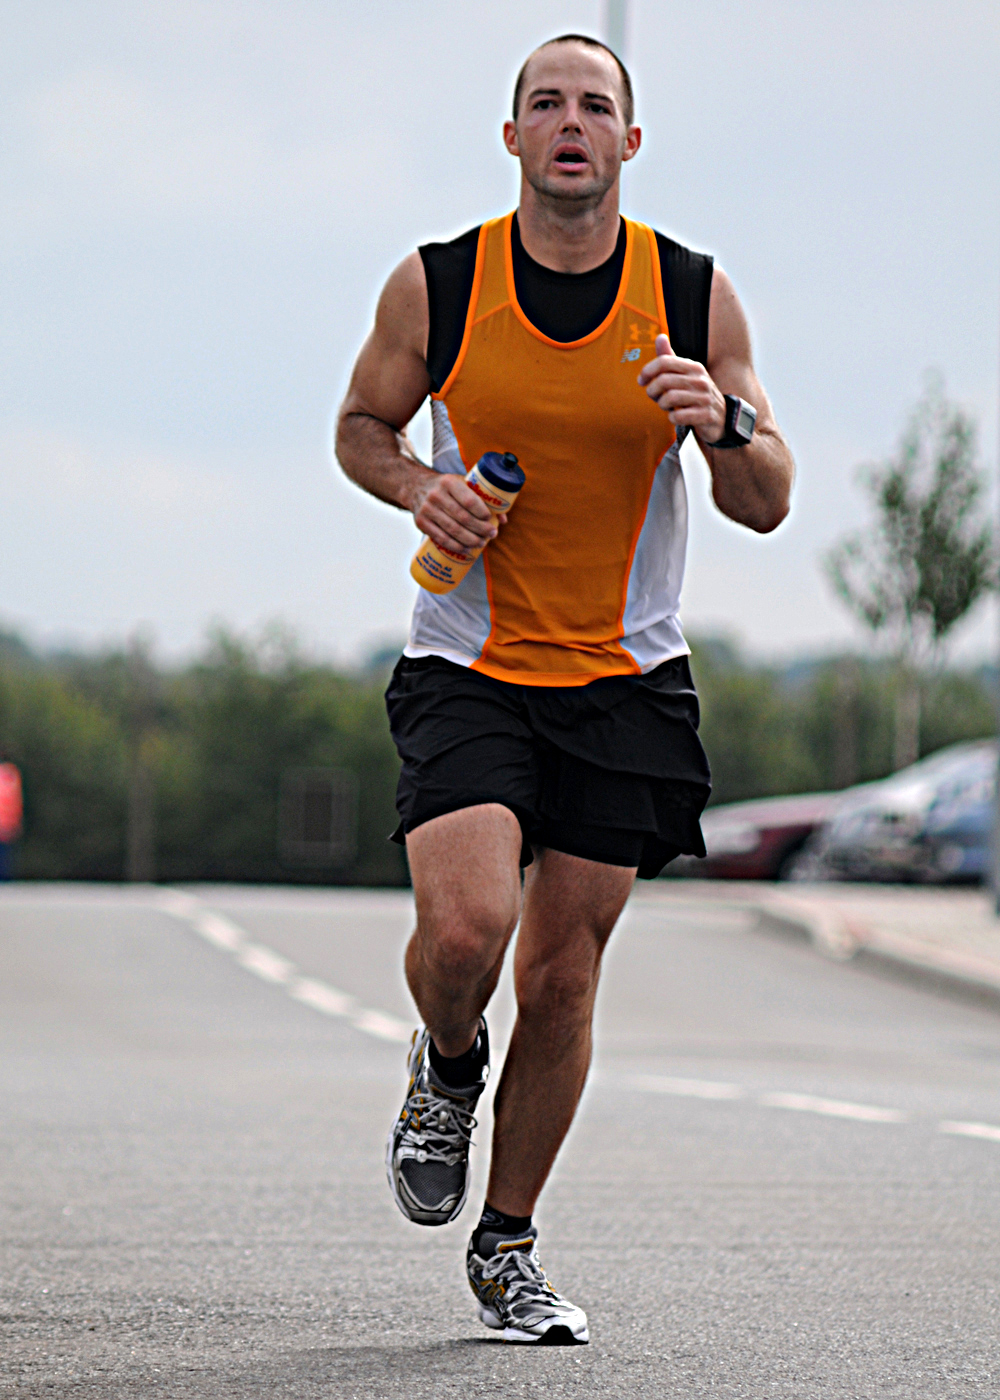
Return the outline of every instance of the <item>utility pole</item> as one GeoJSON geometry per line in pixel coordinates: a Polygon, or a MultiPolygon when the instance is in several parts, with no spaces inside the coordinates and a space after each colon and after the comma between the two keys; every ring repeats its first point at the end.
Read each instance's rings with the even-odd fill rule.
{"type": "Polygon", "coordinates": [[[605,39],[609,47],[624,61],[626,56],[628,13],[629,5],[628,0],[605,0],[605,39]]]}

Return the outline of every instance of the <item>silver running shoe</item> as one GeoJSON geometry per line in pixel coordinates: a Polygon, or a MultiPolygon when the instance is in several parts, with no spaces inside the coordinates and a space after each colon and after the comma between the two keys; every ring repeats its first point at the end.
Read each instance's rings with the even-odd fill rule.
{"type": "MultiPolygon", "coordinates": [[[[389,1133],[386,1152],[386,1170],[393,1197],[402,1214],[415,1223],[430,1226],[446,1225],[459,1215],[467,1198],[470,1180],[469,1155],[473,1130],[478,1123],[472,1113],[485,1086],[486,1072],[479,1083],[461,1090],[442,1085],[429,1063],[430,1036],[426,1028],[414,1032],[408,1060],[410,1079],[403,1107],[389,1133]]],[[[487,1035],[484,1021],[481,1035],[487,1035]]]]}
{"type": "Polygon", "coordinates": [[[558,1294],[547,1279],[539,1261],[536,1248],[537,1230],[533,1226],[521,1237],[506,1237],[483,1233],[479,1247],[490,1257],[484,1258],[474,1251],[471,1240],[467,1255],[467,1271],[470,1285],[477,1299],[480,1320],[489,1328],[503,1331],[503,1339],[509,1342],[548,1345],[576,1345],[589,1343],[588,1323],[584,1311],[558,1294]]]}

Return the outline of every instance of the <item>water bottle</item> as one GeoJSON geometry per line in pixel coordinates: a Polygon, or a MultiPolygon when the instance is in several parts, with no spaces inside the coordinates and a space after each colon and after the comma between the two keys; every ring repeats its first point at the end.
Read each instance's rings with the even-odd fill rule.
{"type": "MultiPolygon", "coordinates": [[[[464,478],[466,482],[495,515],[510,511],[525,481],[525,475],[513,453],[486,452],[464,478]]],[[[411,562],[410,573],[417,583],[432,593],[443,594],[450,592],[467,574],[485,545],[466,553],[457,553],[439,546],[424,536],[411,562]]]]}

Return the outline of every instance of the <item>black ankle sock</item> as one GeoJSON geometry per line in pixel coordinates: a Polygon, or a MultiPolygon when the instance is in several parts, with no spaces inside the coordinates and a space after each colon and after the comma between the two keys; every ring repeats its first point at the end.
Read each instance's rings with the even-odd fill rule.
{"type": "Polygon", "coordinates": [[[489,1039],[485,1021],[483,1018],[475,1041],[468,1051],[456,1057],[444,1057],[438,1050],[432,1037],[429,1048],[429,1059],[436,1076],[445,1085],[451,1088],[467,1088],[481,1081],[483,1071],[489,1059],[489,1039]]]}
{"type": "Polygon", "coordinates": [[[513,1236],[525,1233],[532,1225],[532,1217],[513,1216],[497,1210],[486,1203],[479,1223],[474,1229],[471,1242],[474,1252],[479,1253],[481,1239],[484,1234],[493,1234],[501,1236],[513,1236]]]}

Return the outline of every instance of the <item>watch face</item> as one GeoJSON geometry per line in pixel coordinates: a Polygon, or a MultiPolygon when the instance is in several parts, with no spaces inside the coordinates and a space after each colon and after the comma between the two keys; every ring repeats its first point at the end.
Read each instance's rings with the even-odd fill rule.
{"type": "Polygon", "coordinates": [[[741,401],[739,410],[736,416],[735,425],[736,433],[747,441],[751,439],[754,430],[756,419],[756,410],[751,406],[741,401]]]}

